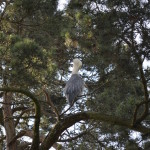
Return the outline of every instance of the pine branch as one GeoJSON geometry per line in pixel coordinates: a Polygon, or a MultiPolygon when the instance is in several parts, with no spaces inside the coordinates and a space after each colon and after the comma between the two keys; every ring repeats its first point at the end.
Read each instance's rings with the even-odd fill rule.
{"type": "Polygon", "coordinates": [[[142,133],[149,133],[150,131],[149,131],[150,129],[141,125],[133,126],[132,127],[132,122],[131,120],[123,119],[117,117],[104,114],[95,112],[82,112],[78,113],[75,114],[71,115],[70,115],[62,120],[58,121],[54,127],[48,134],[44,140],[41,144],[40,150],[48,150],[54,143],[58,141],[59,137],[65,130],[73,125],[78,122],[82,120],[88,120],[99,121],[107,123],[113,125],[118,125],[123,127],[128,128],[132,130],[138,131],[142,133]]]}

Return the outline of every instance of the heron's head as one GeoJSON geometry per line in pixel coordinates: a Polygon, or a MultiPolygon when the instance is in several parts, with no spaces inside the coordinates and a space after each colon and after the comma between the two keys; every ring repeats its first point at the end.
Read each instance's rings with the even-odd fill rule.
{"type": "Polygon", "coordinates": [[[78,70],[81,68],[82,64],[82,62],[78,59],[77,58],[73,60],[73,67],[78,68],[78,70]]]}

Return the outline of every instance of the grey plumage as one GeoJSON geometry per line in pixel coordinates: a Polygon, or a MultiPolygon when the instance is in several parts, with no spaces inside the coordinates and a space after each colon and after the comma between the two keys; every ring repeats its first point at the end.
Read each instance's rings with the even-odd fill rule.
{"type": "Polygon", "coordinates": [[[65,95],[70,105],[72,106],[75,101],[77,96],[79,96],[82,92],[84,85],[84,83],[82,79],[78,73],[78,72],[82,65],[82,62],[78,59],[77,58],[73,60],[73,66],[72,75],[71,77],[67,83],[64,90],[65,95]]]}
{"type": "Polygon", "coordinates": [[[82,79],[79,74],[72,74],[71,78],[69,80],[66,85],[64,90],[65,94],[66,97],[70,105],[73,105],[74,102],[76,97],[80,95],[82,93],[84,85],[84,83],[82,79]]]}

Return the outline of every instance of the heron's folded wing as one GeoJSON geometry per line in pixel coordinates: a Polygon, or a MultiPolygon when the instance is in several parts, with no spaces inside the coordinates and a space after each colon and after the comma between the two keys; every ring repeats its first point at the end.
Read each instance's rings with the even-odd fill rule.
{"type": "Polygon", "coordinates": [[[65,87],[65,90],[64,90],[66,97],[70,104],[72,104],[73,100],[74,102],[75,97],[79,96],[81,93],[83,89],[84,83],[81,77],[77,74],[73,74],[67,83],[65,87]]]}

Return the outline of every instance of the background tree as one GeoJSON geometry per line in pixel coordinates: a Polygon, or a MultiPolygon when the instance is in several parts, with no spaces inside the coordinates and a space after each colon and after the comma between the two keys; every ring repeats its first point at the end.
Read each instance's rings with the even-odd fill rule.
{"type": "Polygon", "coordinates": [[[41,149],[45,150],[51,147],[62,149],[142,149],[148,148],[149,128],[149,67],[143,67],[144,60],[149,60],[150,54],[149,29],[150,3],[146,1],[133,1],[117,0],[113,1],[107,0],[103,1],[71,0],[65,10],[61,11],[58,10],[58,1],[44,0],[37,1],[23,0],[16,0],[14,1],[2,1],[0,5],[0,69],[1,99],[0,118],[1,128],[6,131],[1,130],[1,147],[9,149],[32,149],[36,150],[41,149]],[[66,109],[69,107],[62,93],[65,82],[70,74],[68,69],[74,57],[80,58],[83,63],[82,76],[88,88],[75,104],[72,108],[66,109]],[[132,129],[141,133],[137,139],[132,139],[132,129]],[[30,137],[33,141],[25,140],[24,136],[30,137]]]}

